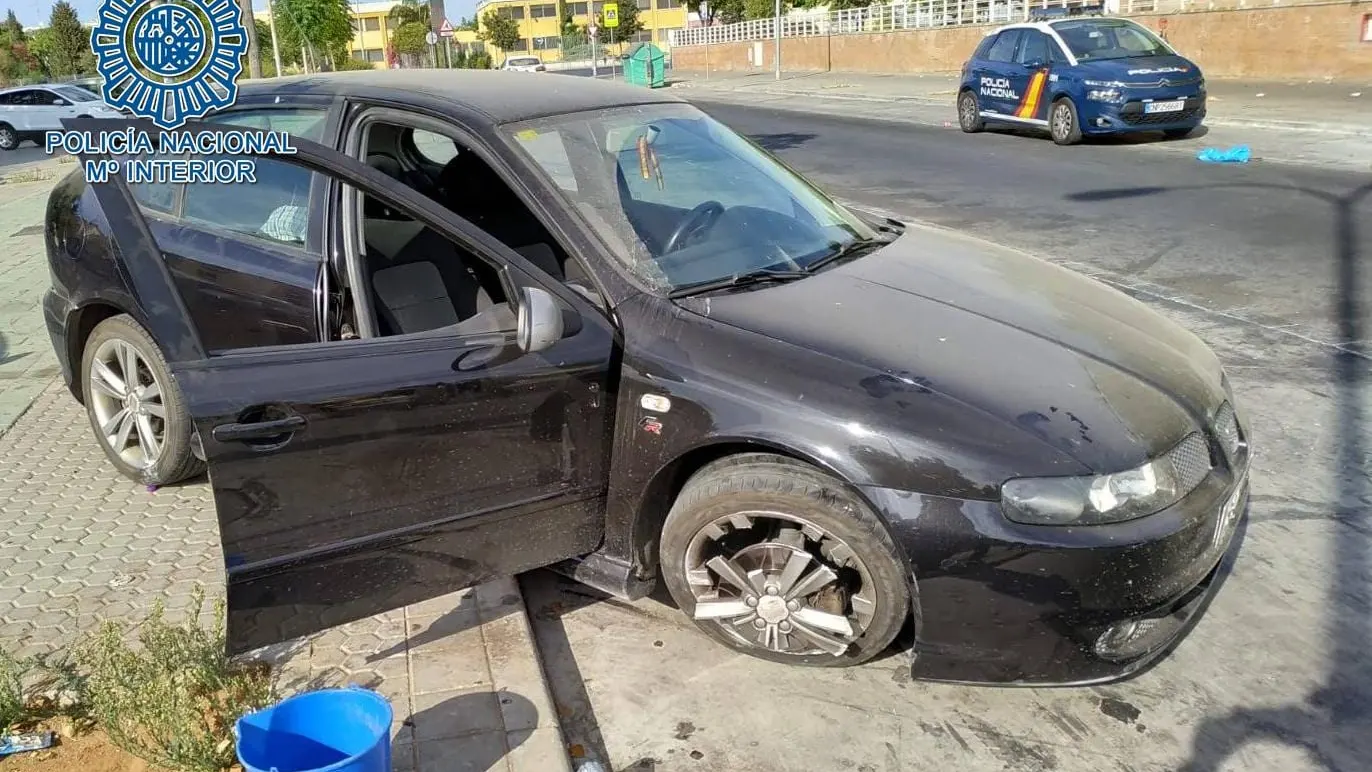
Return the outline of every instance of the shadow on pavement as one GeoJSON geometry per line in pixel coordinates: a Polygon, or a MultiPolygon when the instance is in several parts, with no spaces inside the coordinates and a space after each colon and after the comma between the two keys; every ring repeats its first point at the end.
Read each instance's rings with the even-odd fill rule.
{"type": "Polygon", "coordinates": [[[474,770],[503,769],[498,763],[526,740],[530,733],[489,728],[491,723],[501,724],[501,715],[516,716],[519,726],[537,726],[539,718],[537,707],[523,695],[505,690],[495,692],[485,690],[463,693],[407,717],[403,707],[396,707],[396,716],[406,728],[392,741],[392,764],[395,769],[474,770]]]}
{"type": "Polygon", "coordinates": [[[1372,257],[1359,240],[1357,207],[1372,199],[1372,183],[1366,183],[1342,195],[1302,187],[1251,183],[1222,183],[1211,185],[1086,191],[1068,196],[1071,200],[1097,202],[1179,192],[1231,188],[1301,192],[1330,205],[1334,215],[1335,316],[1337,339],[1331,343],[1329,368],[1335,391],[1336,432],[1333,520],[1340,525],[1329,561],[1332,577],[1328,603],[1327,636],[1331,649],[1325,682],[1301,703],[1269,708],[1240,709],[1204,720],[1197,729],[1190,759],[1182,768],[1185,772],[1216,772],[1249,743],[1274,742],[1305,750],[1313,760],[1332,772],[1365,768],[1372,749],[1372,616],[1368,572],[1372,557],[1372,529],[1368,523],[1372,504],[1372,475],[1366,458],[1372,451],[1370,418],[1364,413],[1367,393],[1372,390],[1372,350],[1366,314],[1369,298],[1360,297],[1360,263],[1372,257]]]}

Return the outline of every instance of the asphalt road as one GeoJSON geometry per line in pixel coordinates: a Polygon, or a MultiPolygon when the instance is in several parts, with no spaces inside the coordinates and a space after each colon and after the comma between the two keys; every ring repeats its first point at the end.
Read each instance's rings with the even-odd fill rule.
{"type": "Polygon", "coordinates": [[[706,104],[702,105],[844,199],[963,231],[1071,265],[1128,291],[1202,335],[1225,361],[1255,447],[1252,508],[1236,570],[1194,633],[1161,666],[1126,684],[1074,689],[987,689],[911,683],[901,654],[842,671],[785,668],[732,654],[701,636],[662,599],[620,604],[541,572],[524,577],[527,598],[568,739],[620,770],[852,770],[864,772],[907,770],[1361,770],[1372,753],[1372,527],[1372,331],[1372,176],[1283,165],[1206,166],[1187,157],[1119,143],[1060,148],[1046,140],[1003,134],[963,135],[955,129],[706,104]]]}

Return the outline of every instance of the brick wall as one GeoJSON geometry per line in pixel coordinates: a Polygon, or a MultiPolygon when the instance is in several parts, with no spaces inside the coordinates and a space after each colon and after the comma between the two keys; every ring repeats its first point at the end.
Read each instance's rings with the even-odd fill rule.
{"type": "MultiPolygon", "coordinates": [[[[1144,16],[1134,17],[1136,21],[1158,31],[1184,55],[1196,61],[1210,78],[1372,80],[1372,43],[1359,42],[1362,16],[1372,12],[1372,2],[1344,2],[1316,5],[1144,16]]],[[[969,26],[965,27],[785,39],[782,44],[783,64],[787,71],[828,71],[885,73],[958,71],[980,38],[993,27],[969,26]]],[[[744,42],[699,46],[676,46],[672,48],[673,68],[696,71],[720,71],[769,70],[772,66],[774,41],[759,41],[762,56],[750,64],[749,55],[756,43],[744,42]]]]}

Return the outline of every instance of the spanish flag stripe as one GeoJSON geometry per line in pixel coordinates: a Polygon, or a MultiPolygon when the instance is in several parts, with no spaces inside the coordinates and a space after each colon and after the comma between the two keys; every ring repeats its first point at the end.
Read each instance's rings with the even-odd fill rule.
{"type": "Polygon", "coordinates": [[[1020,118],[1034,118],[1037,114],[1042,92],[1047,78],[1047,71],[1039,71],[1034,74],[1023,99],[1015,115],[1020,118]]]}

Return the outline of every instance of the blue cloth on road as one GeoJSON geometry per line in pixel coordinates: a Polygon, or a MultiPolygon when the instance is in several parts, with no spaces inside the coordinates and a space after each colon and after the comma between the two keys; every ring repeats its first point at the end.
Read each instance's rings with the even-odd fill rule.
{"type": "Polygon", "coordinates": [[[1199,161],[1210,163],[1247,163],[1251,157],[1251,151],[1248,145],[1238,145],[1225,149],[1212,147],[1203,149],[1196,154],[1199,161]]]}

